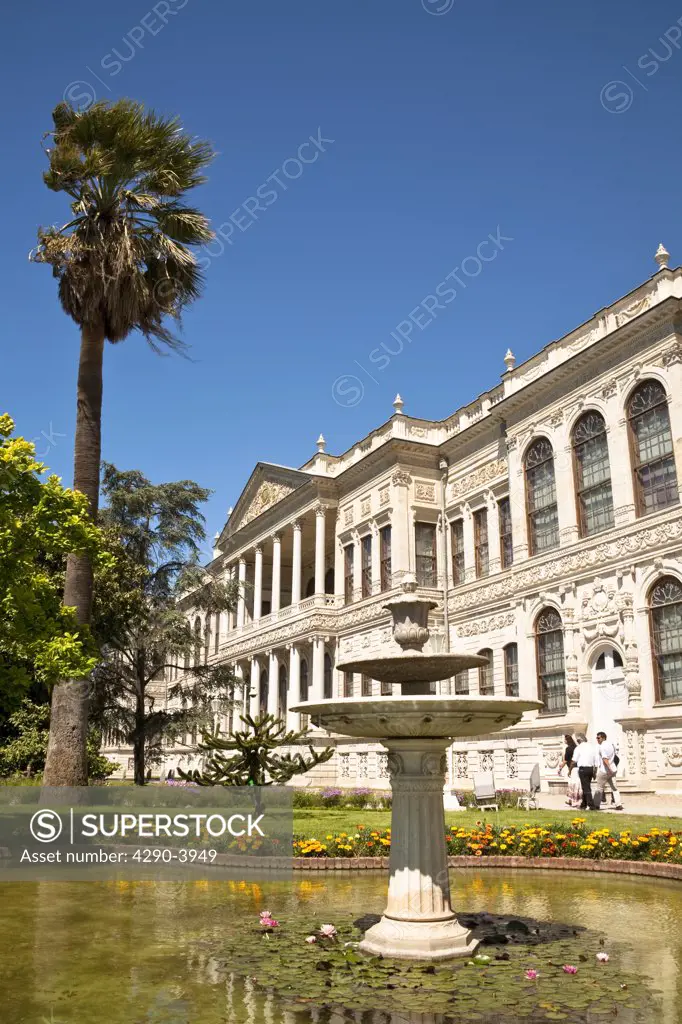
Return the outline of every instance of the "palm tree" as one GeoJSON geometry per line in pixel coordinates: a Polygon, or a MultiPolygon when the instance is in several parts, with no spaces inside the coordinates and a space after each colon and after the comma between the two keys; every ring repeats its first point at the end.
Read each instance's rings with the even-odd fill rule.
{"type": "MultiPolygon", "coordinates": [[[[43,177],[48,189],[70,196],[72,217],[64,226],[40,230],[32,259],[52,265],[62,309],[78,324],[81,332],[74,459],[74,487],[88,497],[93,518],[97,512],[100,476],[102,381],[104,342],[120,342],[137,329],[156,351],[184,347],[167,325],[169,317],[177,322],[184,307],[198,297],[203,280],[192,247],[202,245],[213,237],[206,216],[183,203],[186,192],[206,181],[202,173],[215,154],[209,143],[186,136],[177,118],[164,118],[127,99],[113,103],[99,102],[80,112],[61,102],[53,112],[54,129],[47,134],[49,166],[43,177]]],[[[49,744],[44,779],[46,785],[87,785],[87,683],[64,679],[53,688],[49,744]]],[[[89,558],[71,554],[67,562],[63,604],[74,608],[79,623],[86,628],[90,621],[94,578],[89,558]]]]}

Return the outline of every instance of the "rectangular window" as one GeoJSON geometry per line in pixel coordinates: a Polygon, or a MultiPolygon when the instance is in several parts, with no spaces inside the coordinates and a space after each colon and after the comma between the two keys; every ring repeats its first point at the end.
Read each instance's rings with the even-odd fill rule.
{"type": "Polygon", "coordinates": [[[456,673],[454,677],[454,691],[456,695],[469,695],[469,671],[467,668],[456,673]]]}
{"type": "Polygon", "coordinates": [[[349,672],[343,672],[343,696],[348,698],[353,696],[353,673],[349,672]]]}
{"type": "Polygon", "coordinates": [[[392,581],[391,547],[391,526],[387,525],[382,528],[379,535],[380,539],[381,584],[381,590],[386,591],[391,589],[392,581]]]}
{"type": "Polygon", "coordinates": [[[362,597],[366,598],[372,595],[372,539],[371,534],[361,537],[361,577],[362,597]]]}
{"type": "Polygon", "coordinates": [[[436,525],[428,523],[415,523],[415,532],[416,572],[417,585],[425,587],[437,587],[436,537],[436,525]]]}
{"type": "Polygon", "coordinates": [[[519,696],[518,655],[518,649],[517,644],[513,643],[507,645],[504,649],[505,681],[505,692],[506,696],[515,697],[519,696]]]}
{"type": "Polygon", "coordinates": [[[507,497],[500,500],[498,504],[500,543],[501,569],[507,568],[513,564],[513,549],[512,526],[510,499],[507,497]]]}
{"type": "Polygon", "coordinates": [[[455,585],[463,583],[465,579],[464,531],[464,526],[462,518],[452,522],[451,531],[452,557],[452,563],[453,581],[455,585]]]}
{"type": "Polygon", "coordinates": [[[474,537],[476,577],[480,578],[488,575],[489,569],[489,550],[488,535],[487,512],[486,508],[475,511],[473,516],[474,526],[474,537]]]}
{"type": "Polygon", "coordinates": [[[544,713],[566,713],[565,667],[564,662],[563,635],[560,629],[552,632],[537,635],[537,654],[540,685],[539,690],[540,698],[545,704],[544,713]]]}
{"type": "Polygon", "coordinates": [[[393,690],[393,685],[389,682],[381,682],[380,687],[380,692],[381,696],[392,696],[393,690]]]}
{"type": "Polygon", "coordinates": [[[362,673],[361,680],[361,695],[364,697],[371,697],[373,694],[372,679],[368,676],[362,673]]]}
{"type": "Polygon", "coordinates": [[[494,696],[493,655],[492,650],[488,649],[479,652],[479,655],[487,658],[487,664],[479,667],[479,694],[482,696],[494,696]]]}
{"type": "Polygon", "coordinates": [[[350,544],[344,548],[344,588],[345,604],[352,604],[354,591],[354,545],[350,544]]]}

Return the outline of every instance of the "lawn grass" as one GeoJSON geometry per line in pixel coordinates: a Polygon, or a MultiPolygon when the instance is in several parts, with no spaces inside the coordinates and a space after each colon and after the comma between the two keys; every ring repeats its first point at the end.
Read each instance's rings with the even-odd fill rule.
{"type": "MultiPolygon", "coordinates": [[[[498,812],[466,811],[445,812],[446,824],[467,828],[473,827],[480,822],[506,826],[522,826],[528,823],[534,826],[547,826],[551,824],[561,824],[565,827],[576,817],[585,818],[589,826],[595,828],[608,828],[615,833],[625,829],[644,834],[654,827],[682,832],[682,818],[648,815],[634,815],[620,812],[602,811],[593,813],[568,810],[543,810],[531,811],[512,809],[504,809],[498,812]]],[[[321,839],[330,834],[337,835],[341,832],[354,834],[359,824],[379,830],[389,828],[391,820],[391,811],[383,811],[348,809],[322,809],[294,808],[294,833],[305,838],[321,839]]]]}

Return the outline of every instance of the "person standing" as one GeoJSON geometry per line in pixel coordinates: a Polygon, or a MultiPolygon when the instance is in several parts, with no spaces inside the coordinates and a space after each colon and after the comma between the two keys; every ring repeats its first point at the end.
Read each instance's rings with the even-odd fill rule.
{"type": "Polygon", "coordinates": [[[617,756],[614,744],[608,740],[606,732],[600,731],[597,736],[599,763],[597,773],[596,785],[602,794],[602,800],[605,801],[606,793],[607,784],[612,792],[616,810],[623,810],[621,798],[616,785],[617,763],[617,756]]]}
{"type": "Polygon", "coordinates": [[[566,745],[565,748],[564,759],[562,764],[559,769],[559,773],[560,775],[565,765],[569,774],[570,775],[574,752],[576,747],[576,742],[570,734],[564,734],[564,740],[566,745]]]}
{"type": "Polygon", "coordinates": [[[582,801],[579,809],[596,810],[592,794],[592,781],[596,776],[599,763],[599,757],[597,748],[588,742],[585,734],[579,733],[576,737],[577,743],[572,762],[577,768],[582,791],[582,801]]]}

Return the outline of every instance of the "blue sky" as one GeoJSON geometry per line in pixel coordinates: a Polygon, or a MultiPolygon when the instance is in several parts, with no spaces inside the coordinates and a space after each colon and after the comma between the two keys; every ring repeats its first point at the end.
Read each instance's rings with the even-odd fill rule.
{"type": "Polygon", "coordinates": [[[340,452],[391,415],[393,396],[400,390],[409,415],[442,418],[498,381],[508,345],[521,361],[654,273],[655,247],[664,240],[676,266],[682,259],[679,104],[682,75],[682,5],[664,0],[576,0],[571,4],[499,0],[241,0],[118,0],[117,4],[39,3],[10,5],[4,17],[6,48],[0,72],[5,100],[5,230],[1,256],[4,293],[1,407],[14,415],[19,433],[34,438],[52,469],[71,482],[78,330],[60,311],[50,270],[26,261],[38,226],[67,220],[65,201],[43,188],[41,138],[59,99],[132,97],[167,113],[178,113],[190,133],[211,138],[218,152],[207,184],[195,198],[228,239],[212,249],[204,296],[185,316],[184,333],[193,361],[155,356],[138,336],[106,349],[102,456],[123,468],[139,468],[155,480],[192,478],[215,490],[207,510],[209,536],[219,528],[258,459],[298,466],[311,456],[321,430],[331,452],[340,452]],[[415,310],[451,273],[456,295],[429,316],[415,310]],[[507,238],[498,249],[478,246],[492,234],[507,238]]]}

